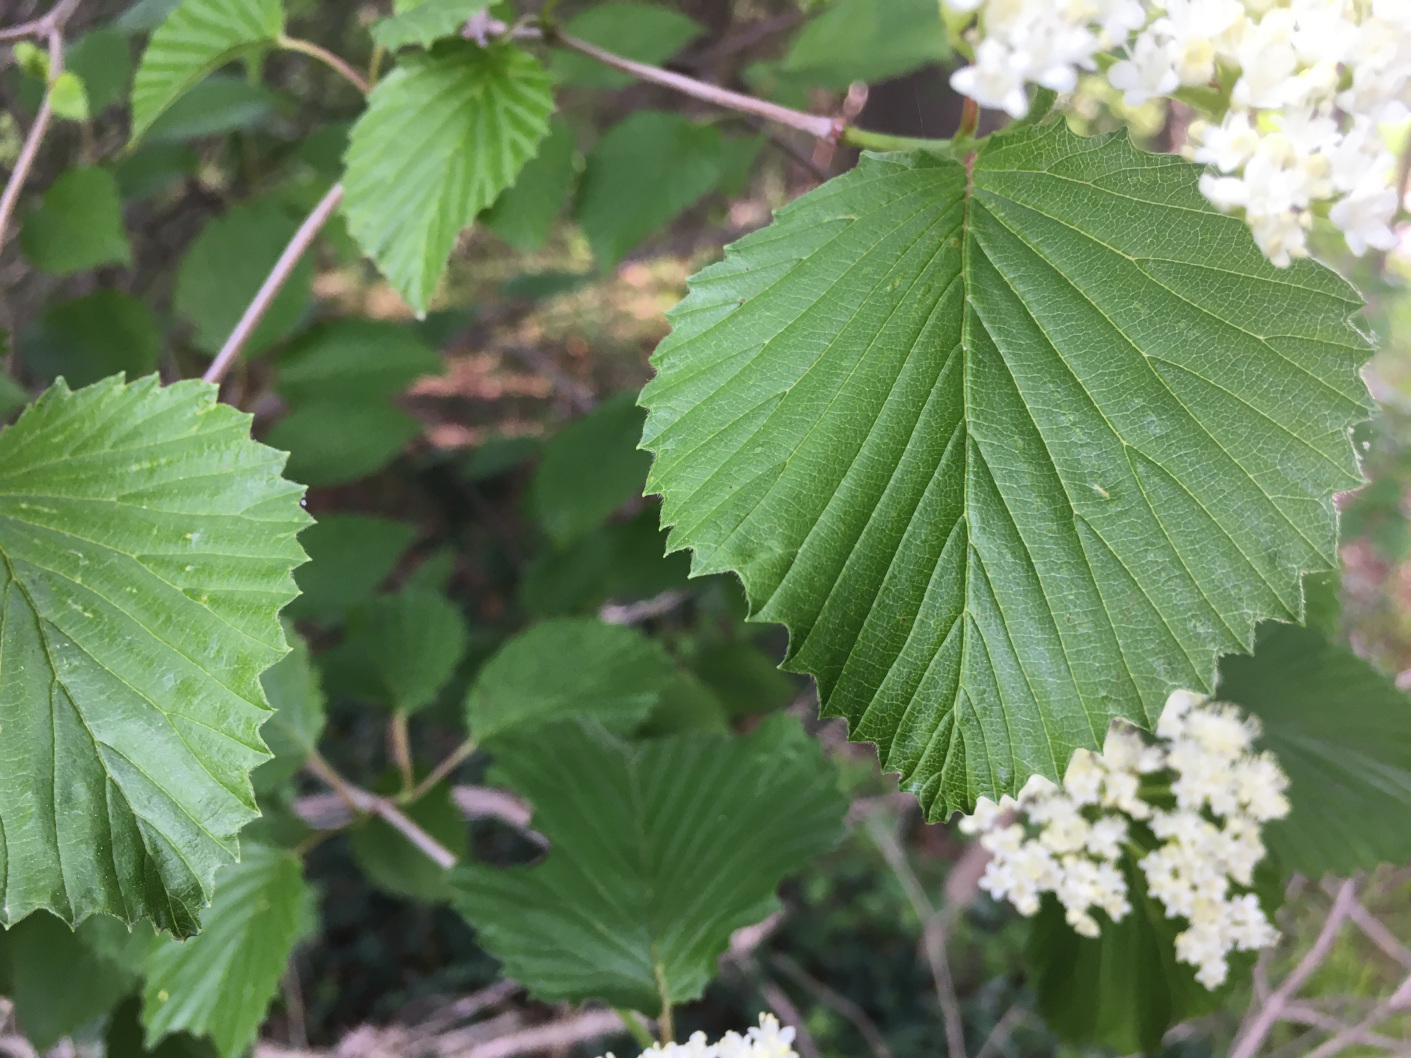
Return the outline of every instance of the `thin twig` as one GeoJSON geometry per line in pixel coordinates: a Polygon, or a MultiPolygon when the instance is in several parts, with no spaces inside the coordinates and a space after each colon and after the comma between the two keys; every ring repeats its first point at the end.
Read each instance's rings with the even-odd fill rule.
{"type": "Polygon", "coordinates": [[[332,52],[313,42],[281,35],[277,42],[280,48],[309,56],[321,62],[339,74],[361,92],[364,96],[370,92],[372,86],[366,78],[343,59],[332,52]]]}
{"type": "Polygon", "coordinates": [[[467,739],[453,752],[436,766],[426,777],[408,791],[397,798],[398,803],[411,803],[417,801],[442,781],[476,750],[478,744],[472,739],[467,739]]]}
{"type": "Polygon", "coordinates": [[[357,786],[344,778],[316,752],[310,755],[305,764],[305,770],[321,780],[337,793],[358,813],[377,815],[408,839],[421,852],[443,869],[449,869],[458,863],[458,857],[442,845],[389,801],[357,786]]]}
{"type": "Polygon", "coordinates": [[[409,794],[416,784],[411,753],[408,725],[408,715],[405,709],[396,709],[390,719],[388,734],[392,758],[401,776],[403,795],[409,794]]]}
{"type": "Polygon", "coordinates": [[[1411,977],[1407,977],[1389,998],[1382,1002],[1357,1025],[1345,1028],[1307,1055],[1306,1058],[1330,1058],[1348,1047],[1359,1043],[1361,1036],[1394,1014],[1411,1007],[1411,977]]]}
{"type": "Polygon", "coordinates": [[[868,832],[898,879],[922,926],[923,949],[931,969],[945,1027],[948,1058],[966,1058],[963,1018],[945,950],[952,916],[949,908],[935,909],[914,872],[894,831],[884,823],[879,814],[871,814],[865,822],[868,832]]]}
{"type": "Polygon", "coordinates": [[[1262,1006],[1247,1027],[1240,1032],[1230,1051],[1230,1058],[1254,1058],[1274,1024],[1278,1021],[1285,1006],[1328,955],[1355,903],[1356,885],[1355,880],[1347,879],[1340,887],[1327,918],[1314,943],[1296,966],[1262,1006]]]}
{"type": "Polygon", "coordinates": [[[1359,902],[1354,904],[1350,912],[1351,921],[1385,954],[1405,967],[1411,970],[1411,949],[1400,943],[1387,927],[1359,902]]]}
{"type": "Polygon", "coordinates": [[[342,202],[343,188],[341,184],[335,184],[300,226],[225,343],[202,377],[205,382],[219,383],[256,329],[318,234],[342,202]]]}
{"type": "Polygon", "coordinates": [[[823,1005],[837,1012],[854,1026],[867,1044],[876,1058],[891,1058],[891,1052],[886,1040],[874,1022],[858,1004],[807,973],[793,958],[778,952],[769,959],[772,966],[795,983],[809,992],[823,1005]]]}
{"type": "Polygon", "coordinates": [[[47,30],[49,49],[49,84],[18,158],[0,197],[0,249],[5,244],[11,219],[52,117],[53,84],[63,71],[64,47],[61,31],[55,23],[47,30]]]}
{"type": "Polygon", "coordinates": [[[760,993],[772,1011],[784,1025],[791,1025],[795,1028],[794,1048],[802,1058],[822,1058],[817,1045],[806,1027],[801,1013],[783,989],[777,983],[765,977],[758,985],[760,993]]]}
{"type": "Polygon", "coordinates": [[[844,127],[831,117],[806,113],[712,85],[694,78],[628,59],[553,29],[545,36],[549,43],[556,44],[594,59],[646,82],[660,85],[715,105],[759,116],[768,120],[806,133],[819,139],[836,141],[844,127]]]}
{"type": "Polygon", "coordinates": [[[0,42],[30,38],[46,39],[55,30],[61,31],[77,8],[80,0],[62,0],[51,11],[39,18],[8,28],[0,28],[0,42]]]}
{"type": "Polygon", "coordinates": [[[1008,1040],[1014,1029],[1028,1017],[1028,1011],[1016,1004],[1008,1009],[995,1025],[977,1053],[976,1058],[989,1058],[1000,1051],[1008,1040]]]}
{"type": "MultiPolygon", "coordinates": [[[[1348,1028],[1346,1024],[1305,1004],[1292,1002],[1285,1006],[1281,1019],[1286,1022],[1320,1028],[1331,1033],[1340,1032],[1348,1028]]],[[[1386,1036],[1369,1031],[1359,1032],[1356,1042],[1389,1050],[1394,1050],[1402,1045],[1398,1041],[1386,1036]]]]}

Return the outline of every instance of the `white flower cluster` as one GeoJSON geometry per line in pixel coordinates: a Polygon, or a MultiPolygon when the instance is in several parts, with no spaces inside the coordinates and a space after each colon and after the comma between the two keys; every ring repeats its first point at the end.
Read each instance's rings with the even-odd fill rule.
{"type": "Polygon", "coordinates": [[[1185,89],[1214,87],[1222,112],[1191,126],[1190,156],[1215,168],[1201,180],[1201,192],[1221,210],[1242,210],[1264,255],[1282,268],[1307,253],[1307,235],[1318,203],[1332,203],[1327,213],[1355,254],[1394,247],[1391,224],[1398,207],[1395,160],[1382,132],[1411,116],[1411,0],[942,0],[953,12],[980,12],[974,63],[954,73],[953,87],[985,106],[1002,108],[1017,118],[1028,112],[1027,82],[1066,92],[1074,87],[1079,69],[1105,68],[1110,82],[1132,106],[1185,89]]]}
{"type": "Polygon", "coordinates": [[[1251,886],[1255,867],[1265,855],[1259,825],[1287,814],[1286,777],[1270,754],[1251,751],[1258,724],[1232,707],[1183,690],[1170,695],[1157,727],[1158,743],[1150,744],[1134,729],[1114,723],[1100,756],[1081,749],[1072,757],[1061,787],[1038,775],[1031,778],[1016,800],[1005,796],[998,804],[982,798],[974,815],[960,822],[963,832],[977,835],[992,857],[980,884],[997,899],[1007,899],[1025,916],[1036,914],[1043,893],[1055,894],[1070,925],[1083,936],[1099,936],[1098,908],[1116,923],[1132,910],[1122,860],[1129,855],[1145,877],[1147,890],[1171,918],[1185,919],[1189,925],[1176,938],[1177,958],[1197,968],[1197,980],[1207,988],[1217,988],[1228,976],[1228,952],[1257,950],[1278,940],[1254,893],[1233,888],[1251,886]],[[1137,829],[1148,832],[1158,845],[1148,852],[1137,829]]]}
{"type": "MultiPolygon", "coordinates": [[[[728,1032],[717,1042],[709,1044],[703,1032],[694,1033],[686,1043],[654,1044],[652,1048],[642,1052],[640,1058],[657,1058],[662,1055],[677,1058],[799,1058],[792,1045],[795,1035],[794,1027],[782,1027],[773,1015],[761,1013],[757,1027],[749,1028],[744,1036],[732,1031],[728,1032]]],[[[615,1058],[610,1052],[605,1058],[615,1058]]]]}

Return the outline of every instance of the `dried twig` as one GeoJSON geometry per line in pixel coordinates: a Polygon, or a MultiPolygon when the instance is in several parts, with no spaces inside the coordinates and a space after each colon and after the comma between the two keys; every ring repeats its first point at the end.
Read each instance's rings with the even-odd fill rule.
{"type": "Polygon", "coordinates": [[[1355,880],[1347,879],[1339,888],[1332,907],[1316,940],[1294,969],[1241,1029],[1231,1049],[1230,1058],[1253,1058],[1290,1000],[1328,955],[1355,903],[1356,885],[1355,880]]]}

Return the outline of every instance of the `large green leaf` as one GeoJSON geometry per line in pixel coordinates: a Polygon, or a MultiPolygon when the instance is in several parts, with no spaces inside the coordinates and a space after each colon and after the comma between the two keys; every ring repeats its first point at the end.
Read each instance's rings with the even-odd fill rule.
{"type": "Polygon", "coordinates": [[[284,28],[284,13],[280,0],[184,0],[153,34],[137,71],[132,94],[132,141],[136,141],[173,102],[207,75],[236,58],[281,36],[284,28]]]}
{"type": "Polygon", "coordinates": [[[1231,656],[1221,660],[1218,696],[1247,708],[1261,720],[1264,732],[1260,744],[1274,753],[1289,777],[1290,816],[1266,825],[1266,843],[1286,867],[1316,878],[1328,872],[1345,875],[1386,862],[1400,864],[1411,858],[1411,815],[1411,701],[1395,684],[1345,647],[1332,643],[1319,631],[1270,622],[1260,626],[1253,657],[1231,656]]]}
{"type": "Polygon", "coordinates": [[[92,112],[96,115],[126,97],[133,75],[133,63],[130,43],[124,35],[112,29],[105,28],[90,31],[73,43],[65,55],[65,67],[79,75],[85,87],[92,112]]]}
{"type": "Polygon", "coordinates": [[[561,547],[599,525],[630,498],[640,498],[651,459],[636,448],[644,417],[630,392],[615,396],[588,415],[566,426],[545,445],[543,461],[532,483],[528,500],[536,519],[561,547]]]}
{"type": "Polygon", "coordinates": [[[505,190],[481,218],[485,225],[517,249],[525,252],[539,249],[546,241],[569,199],[577,177],[577,159],[573,132],[563,121],[554,120],[537,156],[526,164],[513,184],[505,190]]]}
{"type": "Polygon", "coordinates": [[[652,711],[675,670],[663,647],[632,629],[585,618],[562,618],[544,622],[511,640],[483,666],[467,697],[467,720],[472,735],[483,742],[501,737],[516,728],[541,725],[574,716],[590,717],[615,732],[628,733],[652,711]]]}
{"type": "Polygon", "coordinates": [[[390,463],[423,428],[420,420],[388,402],[362,402],[343,404],[333,400],[312,402],[296,408],[277,423],[264,438],[271,446],[289,451],[288,477],[308,485],[327,485],[348,482],[373,473],[390,463]]]}
{"type": "Polygon", "coordinates": [[[268,755],[258,733],[269,712],[259,678],[287,650],[277,611],[295,595],[290,569],[304,558],[294,534],[309,521],[300,506],[301,489],[280,478],[282,455],[249,440],[249,416],[216,402],[216,387],[193,381],[162,388],[154,375],[124,386],[119,376],[73,393],[59,382],[0,436],[0,728],[4,732],[5,764],[0,770],[0,922],[10,924],[43,907],[73,923],[101,910],[131,923],[145,917],[181,936],[193,931],[218,867],[236,858],[238,829],[257,814],[248,773],[268,755]]]}
{"type": "Polygon", "coordinates": [[[409,589],[377,599],[360,615],[350,640],[369,665],[374,678],[363,694],[392,708],[412,713],[431,704],[454,673],[470,642],[468,628],[460,610],[439,592],[409,589]]]}
{"type": "Polygon", "coordinates": [[[26,218],[20,241],[25,255],[36,268],[57,275],[68,275],[105,265],[131,263],[131,252],[124,225],[121,200],[114,177],[106,169],[80,168],[64,172],[46,191],[40,208],[26,218]]]}
{"type": "Polygon", "coordinates": [[[354,514],[333,514],[308,527],[299,537],[309,556],[309,563],[297,571],[295,578],[301,594],[289,607],[290,616],[300,619],[328,621],[341,617],[346,610],[368,598],[394,569],[402,555],[418,535],[412,525],[373,516],[354,514]]]}
{"type": "Polygon", "coordinates": [[[1347,428],[1366,414],[1367,393],[1356,371],[1368,348],[1348,319],[1360,302],[1344,281],[1310,260],[1281,271],[1262,258],[1241,221],[1215,213],[1197,192],[1197,168],[1173,157],[1140,153],[1122,135],[1084,140],[1058,122],[992,137],[968,165],[923,153],[866,157],[857,169],[797,201],[696,278],[654,360],[660,372],[641,397],[651,410],[642,444],[658,453],[647,489],[661,493],[674,547],[692,547],[695,573],[740,572],[756,619],[782,622],[791,630],[790,667],[817,676],[825,715],[847,717],[853,738],[871,740],[934,819],[1022,786],[1032,772],[1059,777],[1076,746],[1097,747],[1114,716],[1150,726],[1173,687],[1211,688],[1218,654],[1251,649],[1257,619],[1301,616],[1300,572],[1336,567],[1334,494],[1360,483],[1347,428]]]}
{"type": "Polygon", "coordinates": [[[242,860],[221,870],[213,903],[201,916],[202,934],[183,943],[163,937],[148,954],[145,964],[147,978],[143,995],[143,1021],[149,1048],[176,1031],[213,1039],[221,1058],[238,1058],[252,1042],[278,986],[294,944],[310,929],[312,894],[303,880],[300,860],[293,853],[252,844],[246,847],[242,860]]]}
{"type": "Polygon", "coordinates": [[[451,41],[439,45],[432,53],[410,52],[372,92],[366,111],[353,128],[347,155],[345,212],[351,234],[418,313],[424,313],[459,233],[510,184],[546,134],[553,103],[547,75],[536,59],[514,45],[498,44],[484,50],[468,43],[451,41]]]}
{"type": "Polygon", "coordinates": [[[698,732],[635,744],[612,736],[598,726],[576,721],[507,738],[497,751],[498,774],[535,805],[534,827],[552,843],[548,856],[536,866],[502,869],[467,864],[454,873],[455,905],[477,928],[479,944],[503,962],[505,972],[541,999],[579,1001],[594,997],[656,1015],[663,997],[674,1003],[695,999],[705,989],[733,930],[761,920],[778,906],[774,891],[782,878],[837,842],[846,803],[816,744],[793,718],[773,717],[746,739],[698,732]]]}

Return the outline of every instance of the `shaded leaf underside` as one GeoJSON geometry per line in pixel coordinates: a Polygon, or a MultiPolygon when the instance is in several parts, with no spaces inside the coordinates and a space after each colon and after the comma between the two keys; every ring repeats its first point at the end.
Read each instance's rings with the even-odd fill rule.
{"type": "Polygon", "coordinates": [[[647,491],[661,493],[674,548],[694,548],[694,573],[740,572],[756,619],[783,622],[791,632],[790,668],[817,676],[825,714],[845,717],[936,818],[1018,787],[1035,771],[1056,778],[1076,746],[1097,746],[1114,716],[1149,725],[1173,687],[1210,688],[1218,654],[1249,649],[1257,619],[1301,616],[1300,573],[1336,565],[1334,493],[1360,483],[1347,432],[1368,402],[1357,372],[1367,344],[1347,320],[1360,301],[1333,272],[1307,261],[1281,272],[1260,257],[1241,221],[1214,213],[1198,194],[1194,166],[1137,151],[1123,138],[1082,139],[1052,124],[992,138],[967,167],[925,154],[866,156],[856,170],[801,199],[694,279],[641,401],[651,410],[642,444],[658,455],[647,491]]]}

